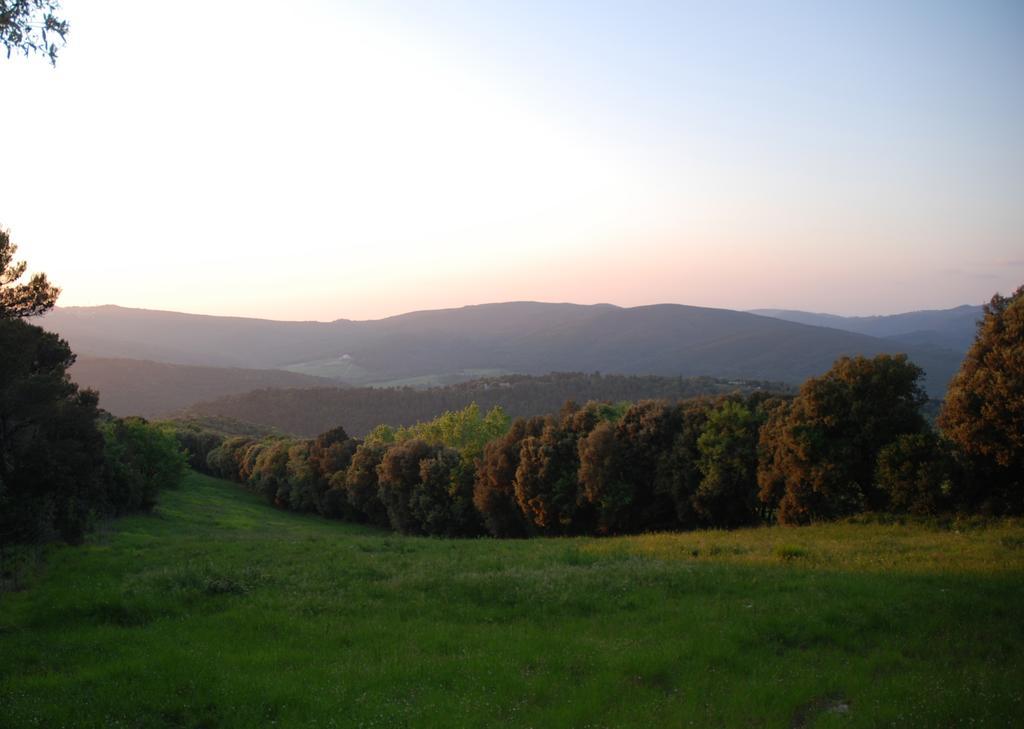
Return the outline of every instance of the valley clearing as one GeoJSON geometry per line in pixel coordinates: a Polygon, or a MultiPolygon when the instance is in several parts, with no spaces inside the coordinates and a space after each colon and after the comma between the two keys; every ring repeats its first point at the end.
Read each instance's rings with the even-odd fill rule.
{"type": "Polygon", "coordinates": [[[1024,714],[1024,523],[1016,521],[940,526],[841,523],[802,528],[780,527],[598,539],[448,540],[409,537],[275,510],[233,484],[191,472],[179,489],[162,493],[154,514],[120,519],[95,532],[83,547],[52,547],[23,590],[0,595],[0,726],[11,727],[743,727],[1009,726],[1024,714]]]}

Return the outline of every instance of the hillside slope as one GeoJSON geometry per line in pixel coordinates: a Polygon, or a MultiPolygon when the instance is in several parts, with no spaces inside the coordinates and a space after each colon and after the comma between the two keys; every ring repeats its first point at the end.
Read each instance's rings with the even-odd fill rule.
{"type": "Polygon", "coordinates": [[[100,394],[100,406],[117,416],[139,415],[149,418],[164,416],[199,401],[212,399],[262,388],[301,388],[320,387],[337,384],[329,380],[281,370],[261,370],[180,365],[149,361],[79,355],[70,372],[72,379],[82,386],[97,390],[100,394]]]}
{"type": "Polygon", "coordinates": [[[337,727],[546,727],[757,727],[822,726],[1008,727],[1019,713],[1024,659],[1024,624],[1020,618],[1024,529],[1014,523],[959,531],[912,525],[823,524],[796,529],[763,528],[599,539],[457,540],[412,538],[274,509],[236,486],[192,473],[178,489],[162,492],[156,513],[117,520],[83,546],[47,549],[47,562],[21,591],[0,595],[0,723],[5,727],[216,727],[222,729],[337,727]]]}
{"type": "Polygon", "coordinates": [[[44,317],[43,324],[65,336],[76,351],[95,356],[152,359],[174,363],[253,368],[279,368],[337,378],[351,384],[368,384],[463,373],[509,373],[542,374],[555,371],[579,371],[774,380],[795,383],[827,370],[838,356],[905,351],[928,372],[928,390],[940,396],[963,355],[950,349],[911,345],[832,328],[811,326],[744,312],[669,304],[637,307],[511,302],[411,313],[374,321],[286,322],[105,307],[59,309],[44,317]]]}

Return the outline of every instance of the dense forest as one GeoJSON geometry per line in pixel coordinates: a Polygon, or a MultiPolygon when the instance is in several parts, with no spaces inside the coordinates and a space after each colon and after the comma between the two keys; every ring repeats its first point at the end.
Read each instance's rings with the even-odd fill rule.
{"type": "Polygon", "coordinates": [[[476,404],[409,427],[378,426],[362,439],[351,438],[342,426],[311,439],[214,435],[195,424],[179,424],[176,432],[194,467],[240,482],[281,508],[385,526],[406,534],[515,537],[540,535],[607,534],[704,527],[727,528],[760,523],[805,524],[868,512],[925,515],[949,513],[1021,513],[1024,509],[1024,445],[1021,441],[1024,385],[1020,364],[1024,339],[1024,286],[1011,297],[994,296],[939,417],[936,431],[921,412],[927,398],[920,384],[922,370],[902,356],[841,357],[826,374],[808,380],[794,396],[757,392],[677,400],[565,403],[557,415],[511,418],[499,406],[483,412],[476,404]]]}
{"type": "Polygon", "coordinates": [[[381,423],[402,427],[431,419],[446,411],[457,410],[474,403],[486,411],[499,406],[512,417],[525,417],[557,411],[565,401],[609,401],[613,402],[658,399],[674,400],[734,393],[749,394],[757,392],[793,393],[794,387],[781,383],[696,377],[632,376],[576,373],[554,373],[541,376],[515,375],[481,379],[449,386],[423,389],[403,388],[361,388],[265,389],[224,397],[188,408],[184,415],[196,417],[222,416],[271,427],[300,436],[312,436],[340,425],[351,435],[361,437],[381,423]]]}

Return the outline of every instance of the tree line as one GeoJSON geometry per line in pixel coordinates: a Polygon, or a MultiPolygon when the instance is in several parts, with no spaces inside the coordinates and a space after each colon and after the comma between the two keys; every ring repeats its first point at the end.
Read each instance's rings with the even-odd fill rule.
{"type": "Polygon", "coordinates": [[[63,339],[25,321],[52,308],[60,291],[40,273],[21,283],[26,271],[6,230],[0,228],[0,546],[59,538],[77,543],[99,517],[153,508],[158,491],[179,481],[184,464],[238,481],[281,508],[385,526],[406,534],[516,537],[571,534],[615,534],[660,529],[737,526],[768,522],[802,524],[869,511],[926,514],[949,512],[1022,513],[1024,503],[1024,286],[1009,297],[996,295],[987,306],[974,343],[952,383],[934,429],[922,415],[921,370],[903,355],[840,358],[826,374],[806,381],[795,395],[776,395],[760,389],[687,399],[565,402],[557,414],[511,418],[499,405],[484,411],[475,403],[409,426],[378,426],[358,440],[337,426],[310,440],[273,435],[228,437],[188,422],[154,425],[137,418],[117,419],[99,410],[97,393],[79,388],[67,375],[75,356],[63,339]]]}
{"type": "Polygon", "coordinates": [[[193,425],[178,425],[177,434],[195,467],[243,484],[278,507],[391,528],[408,535],[520,537],[540,535],[607,534],[704,527],[728,528],[761,523],[807,524],[871,511],[925,515],[958,512],[1004,514],[1024,513],[1024,287],[1010,297],[994,296],[979,327],[979,336],[952,385],[935,430],[920,412],[927,399],[920,385],[921,370],[903,355],[840,358],[824,375],[808,380],[794,396],[760,392],[678,400],[566,403],[556,415],[511,418],[498,406],[484,413],[476,404],[409,427],[378,426],[362,439],[352,439],[340,426],[313,438],[218,436],[193,425]]]}

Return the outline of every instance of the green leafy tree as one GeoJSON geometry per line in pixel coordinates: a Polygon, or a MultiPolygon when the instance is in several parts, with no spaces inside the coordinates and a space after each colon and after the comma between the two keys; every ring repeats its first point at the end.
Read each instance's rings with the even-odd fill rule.
{"type": "Polygon", "coordinates": [[[932,430],[902,435],[879,452],[875,481],[888,497],[888,508],[893,511],[921,515],[934,515],[946,509],[952,489],[951,484],[952,460],[948,450],[938,436],[932,430]]]}
{"type": "Polygon", "coordinates": [[[106,465],[105,482],[107,487],[109,511],[116,514],[138,511],[150,511],[155,504],[159,491],[177,486],[185,472],[187,460],[175,437],[170,433],[139,418],[112,419],[103,425],[102,430],[105,441],[104,453],[106,465]]]}
{"type": "Polygon", "coordinates": [[[188,423],[169,421],[160,424],[160,428],[175,438],[181,448],[186,454],[189,466],[198,471],[209,472],[208,459],[210,453],[224,441],[224,435],[205,429],[194,423],[188,423]]]}
{"type": "Polygon", "coordinates": [[[442,446],[438,448],[433,456],[420,461],[419,482],[413,486],[409,504],[410,512],[419,530],[428,535],[453,537],[479,535],[482,531],[482,521],[473,506],[473,472],[465,470],[463,456],[456,450],[442,446]]]}
{"type": "Polygon", "coordinates": [[[757,494],[757,446],[760,421],[757,413],[740,402],[727,400],[709,413],[706,425],[698,439],[699,460],[698,465],[702,478],[693,499],[695,511],[710,526],[731,528],[754,523],[759,517],[757,494]]]}
{"type": "Polygon", "coordinates": [[[46,56],[54,65],[60,48],[64,43],[69,27],[67,22],[57,15],[60,10],[60,2],[56,0],[0,0],[0,43],[5,48],[8,59],[12,53],[18,53],[28,56],[34,54],[46,56]]]}
{"type": "Polygon", "coordinates": [[[710,412],[715,406],[714,401],[704,398],[697,398],[680,403],[680,420],[679,431],[657,463],[655,486],[658,493],[665,495],[672,503],[675,513],[674,523],[677,528],[692,528],[697,526],[698,518],[692,501],[703,476],[699,468],[700,454],[698,442],[706,424],[710,412]]]}
{"type": "Polygon", "coordinates": [[[981,507],[987,510],[1019,512],[1024,511],[1024,285],[1007,298],[997,294],[985,307],[975,341],[950,385],[938,422],[942,431],[966,457],[970,466],[967,481],[959,491],[965,506],[981,507]]]}

